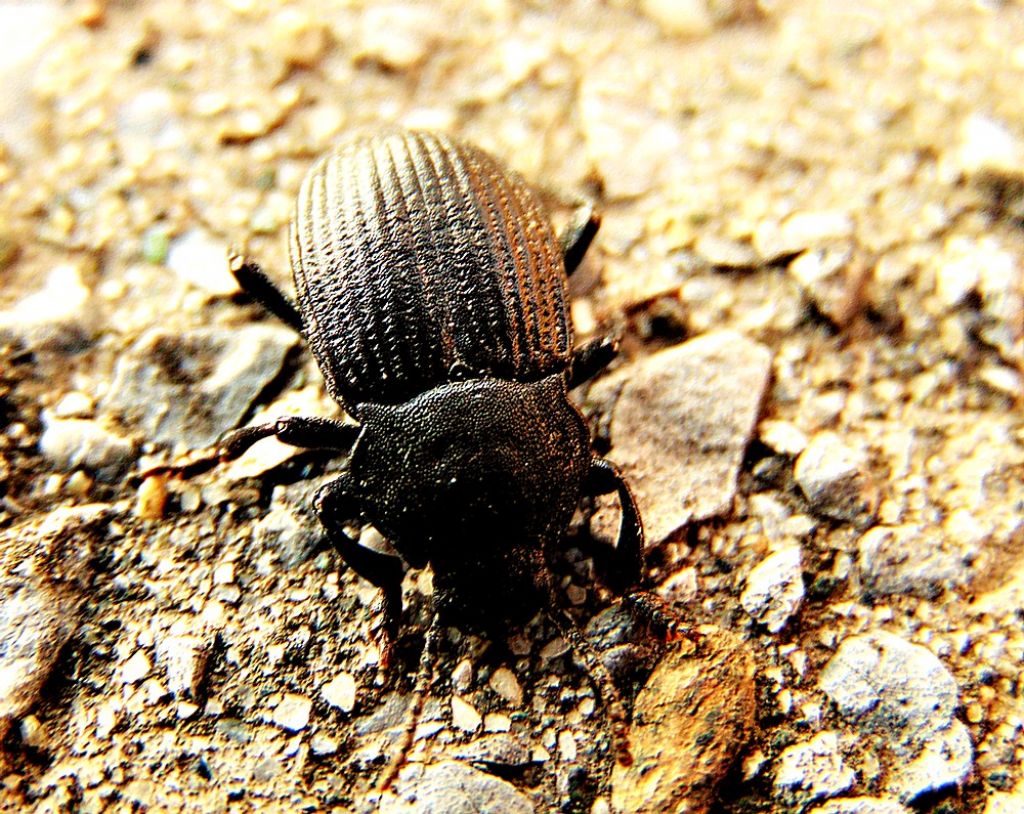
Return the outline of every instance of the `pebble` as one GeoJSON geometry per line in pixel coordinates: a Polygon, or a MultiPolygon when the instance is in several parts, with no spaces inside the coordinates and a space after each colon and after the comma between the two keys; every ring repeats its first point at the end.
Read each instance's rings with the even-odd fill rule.
{"type": "MultiPolygon", "coordinates": [[[[619,465],[634,492],[645,525],[649,544],[656,544],[686,524],[726,513],[732,506],[740,466],[754,427],[770,371],[771,353],[763,346],[735,332],[723,331],[702,336],[649,357],[597,382],[587,398],[611,410],[610,432],[612,447],[609,458],[619,465]]],[[[592,520],[594,532],[605,538],[615,537],[618,527],[617,515],[605,507],[592,520]]]]}
{"type": "Polygon", "coordinates": [[[50,412],[52,416],[59,419],[74,418],[83,418],[91,416],[95,408],[95,403],[89,395],[78,391],[73,391],[63,395],[50,412]]]}
{"type": "Polygon", "coordinates": [[[777,420],[764,420],[758,426],[758,434],[760,441],[778,454],[796,457],[805,450],[809,442],[808,436],[791,423],[777,420]]]}
{"type": "Polygon", "coordinates": [[[337,753],[339,746],[339,741],[319,732],[310,737],[310,749],[313,754],[319,756],[329,756],[337,753]]]}
{"type": "Polygon", "coordinates": [[[840,713],[864,732],[884,736],[887,750],[895,757],[884,779],[884,786],[907,804],[928,793],[961,784],[970,772],[973,760],[973,748],[965,727],[952,717],[958,703],[958,688],[949,670],[928,650],[887,632],[875,632],[845,639],[822,673],[819,685],[837,706],[840,713]]]}
{"type": "Polygon", "coordinates": [[[72,508],[58,509],[0,533],[0,573],[7,575],[0,585],[0,737],[4,736],[12,723],[33,707],[65,644],[78,628],[80,611],[89,579],[89,561],[102,538],[112,513],[109,507],[102,504],[91,504],[72,508]]]}
{"type": "Polygon", "coordinates": [[[369,7],[361,17],[362,24],[354,55],[356,59],[373,61],[390,70],[405,71],[414,68],[425,59],[436,36],[436,19],[427,9],[408,4],[387,3],[369,7]]]}
{"type": "Polygon", "coordinates": [[[820,680],[821,688],[837,706],[841,714],[867,732],[877,732],[890,736],[890,746],[902,755],[911,757],[932,735],[948,726],[958,702],[958,692],[955,680],[942,662],[927,649],[887,632],[880,631],[846,638],[823,670],[820,680]]]}
{"type": "Polygon", "coordinates": [[[799,801],[804,803],[841,794],[852,786],[856,780],[856,773],[845,764],[839,749],[839,741],[836,732],[820,732],[810,740],[789,746],[779,755],[774,783],[774,791],[777,796],[792,803],[799,801]]]}
{"type": "Polygon", "coordinates": [[[187,695],[194,698],[199,696],[201,687],[205,678],[208,659],[213,644],[198,635],[186,633],[175,633],[167,636],[159,636],[156,641],[156,660],[165,672],[168,690],[176,696],[180,697],[187,695]]]}
{"type": "Polygon", "coordinates": [[[253,401],[280,371],[287,353],[298,342],[295,333],[285,328],[269,325],[249,325],[232,328],[206,328],[187,331],[170,331],[160,328],[149,330],[119,358],[110,390],[101,409],[122,419],[152,442],[198,448],[211,445],[226,431],[236,426],[252,405],[253,401]]]}
{"type": "Polygon", "coordinates": [[[137,650],[122,667],[121,676],[122,682],[128,684],[134,684],[142,680],[148,676],[152,669],[152,665],[149,658],[143,650],[137,650]]]}
{"type": "Polygon", "coordinates": [[[309,722],[312,708],[312,701],[306,697],[298,694],[286,693],[275,708],[272,714],[272,721],[278,726],[290,732],[299,732],[306,728],[309,722]]]}
{"type": "Polygon", "coordinates": [[[963,537],[951,538],[943,534],[941,529],[915,524],[896,526],[876,526],[862,535],[857,544],[858,557],[857,564],[863,589],[867,596],[908,595],[929,599],[937,598],[942,592],[968,583],[974,571],[971,565],[978,548],[963,537]]]}
{"type": "Polygon", "coordinates": [[[492,673],[487,685],[513,707],[521,707],[523,699],[523,690],[514,673],[506,667],[500,667],[492,673]]]}
{"type": "Polygon", "coordinates": [[[340,672],[330,681],[321,686],[321,694],[328,703],[346,713],[350,713],[354,709],[356,698],[356,684],[354,676],[346,672],[340,672]]]}
{"type": "Polygon", "coordinates": [[[535,809],[529,799],[508,782],[459,762],[447,761],[426,766],[411,765],[399,775],[392,790],[381,799],[378,810],[382,814],[534,814],[535,809]]]}
{"type": "Polygon", "coordinates": [[[862,524],[870,524],[878,503],[877,489],[867,472],[865,456],[853,450],[835,432],[825,431],[814,435],[795,463],[794,477],[809,502],[811,510],[820,515],[834,519],[862,524]]]}
{"type": "Polygon", "coordinates": [[[770,633],[778,633],[800,606],[804,597],[801,552],[800,547],[791,545],[769,555],[752,569],[746,580],[746,586],[740,598],[741,605],[754,620],[764,625],[770,633]]]}
{"type": "Polygon", "coordinates": [[[117,480],[129,469],[135,460],[137,449],[135,442],[108,429],[97,421],[76,418],[58,419],[45,410],[40,414],[44,429],[39,442],[40,451],[46,459],[61,471],[69,471],[82,467],[94,471],[100,480],[109,481],[117,480]]]}
{"type": "Polygon", "coordinates": [[[171,240],[166,260],[167,267],[183,280],[213,296],[228,296],[241,290],[237,281],[230,271],[227,244],[200,228],[194,228],[171,240]]]}
{"type": "Polygon", "coordinates": [[[530,750],[522,738],[514,736],[503,731],[478,737],[455,752],[455,756],[470,763],[511,768],[520,768],[530,765],[533,761],[530,750]]]}
{"type": "Polygon", "coordinates": [[[810,810],[807,814],[914,814],[911,810],[894,800],[871,797],[851,797],[831,800],[810,810]]]}
{"type": "Polygon", "coordinates": [[[464,693],[471,688],[473,679],[473,669],[472,662],[468,659],[462,659],[451,672],[451,683],[454,690],[464,693]]]}
{"type": "Polygon", "coordinates": [[[482,726],[482,717],[475,707],[467,701],[459,696],[452,694],[451,701],[452,724],[457,728],[470,733],[477,731],[482,726]]]}
{"type": "Polygon", "coordinates": [[[636,698],[630,735],[633,766],[614,765],[611,776],[613,809],[634,814],[657,814],[668,811],[685,811],[689,814],[705,814],[717,800],[717,787],[744,749],[754,729],[755,702],[754,663],[749,647],[732,633],[707,626],[696,632],[696,646],[681,641],[664,655],[636,698]]]}
{"type": "Polygon", "coordinates": [[[1016,137],[1006,123],[980,112],[973,112],[960,123],[958,138],[949,158],[955,168],[966,174],[973,174],[985,170],[1017,174],[1024,163],[1024,141],[1016,137]]]}

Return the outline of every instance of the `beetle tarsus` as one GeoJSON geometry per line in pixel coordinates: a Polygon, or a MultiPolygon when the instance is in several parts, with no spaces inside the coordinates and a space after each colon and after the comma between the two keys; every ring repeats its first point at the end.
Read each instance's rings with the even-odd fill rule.
{"type": "Polygon", "coordinates": [[[258,265],[239,254],[232,252],[229,256],[229,268],[241,288],[258,302],[269,312],[300,334],[304,335],[302,319],[299,309],[289,296],[280,290],[258,265]]]}
{"type": "Polygon", "coordinates": [[[559,236],[565,266],[566,274],[571,276],[580,265],[600,226],[601,216],[595,210],[592,202],[584,201],[574,210],[569,222],[559,236]]]}
{"type": "Polygon", "coordinates": [[[576,349],[566,377],[568,389],[572,389],[590,380],[607,367],[617,357],[619,350],[619,341],[612,337],[600,337],[589,342],[576,349]]]}
{"type": "MultiPolygon", "coordinates": [[[[630,749],[628,717],[625,706],[611,676],[591,642],[584,634],[576,622],[559,604],[553,591],[545,613],[583,663],[593,681],[605,708],[612,750],[618,763],[625,766],[631,765],[633,761],[630,749]]],[[[605,776],[601,784],[606,786],[610,779],[605,776]]]]}
{"type": "Polygon", "coordinates": [[[644,530],[632,491],[617,466],[605,459],[595,458],[592,462],[583,491],[591,497],[617,492],[621,508],[621,519],[619,532],[614,551],[614,563],[608,574],[610,585],[616,593],[623,593],[640,583],[644,561],[644,530]]]}
{"type": "Polygon", "coordinates": [[[435,612],[432,616],[425,633],[423,647],[412,693],[412,701],[406,717],[401,739],[389,764],[381,776],[376,789],[377,795],[382,795],[388,791],[406,762],[414,742],[416,729],[419,723],[436,664],[438,647],[442,629],[439,613],[435,612]]]}

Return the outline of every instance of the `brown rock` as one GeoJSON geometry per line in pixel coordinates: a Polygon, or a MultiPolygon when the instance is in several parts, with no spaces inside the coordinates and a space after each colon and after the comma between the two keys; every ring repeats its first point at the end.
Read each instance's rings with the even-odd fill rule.
{"type": "Polygon", "coordinates": [[[616,811],[638,814],[673,811],[697,814],[708,811],[715,799],[717,786],[741,752],[753,731],[755,708],[754,662],[745,644],[732,634],[714,627],[701,629],[695,648],[674,648],[663,658],[636,699],[631,730],[633,766],[616,765],[612,775],[612,804],[616,811]]]}

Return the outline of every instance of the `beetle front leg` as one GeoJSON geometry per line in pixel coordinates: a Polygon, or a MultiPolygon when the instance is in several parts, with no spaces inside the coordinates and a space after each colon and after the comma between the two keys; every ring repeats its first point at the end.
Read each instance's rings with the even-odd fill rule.
{"type": "Polygon", "coordinates": [[[361,428],[335,419],[318,417],[284,416],[271,422],[238,429],[226,434],[219,443],[221,461],[229,461],[238,458],[259,440],[273,436],[282,442],[296,447],[316,449],[320,448],[347,451],[355,441],[361,428]]]}
{"type": "Polygon", "coordinates": [[[232,252],[229,256],[229,269],[243,290],[251,296],[269,312],[300,334],[304,336],[302,317],[295,303],[273,283],[257,264],[248,260],[239,254],[232,252]]]}
{"type": "Polygon", "coordinates": [[[571,276],[581,263],[600,226],[601,217],[594,209],[593,203],[589,201],[584,201],[577,206],[565,228],[559,236],[559,240],[562,250],[566,274],[571,276]]]}
{"type": "Polygon", "coordinates": [[[619,340],[609,337],[602,337],[591,341],[576,349],[566,377],[568,389],[572,389],[590,380],[610,364],[618,354],[619,348],[619,340]]]}
{"type": "Polygon", "coordinates": [[[621,519],[619,533],[614,552],[613,567],[608,571],[612,589],[621,594],[640,583],[644,564],[644,530],[633,494],[618,468],[612,462],[595,457],[592,461],[584,486],[584,493],[590,497],[617,492],[621,508],[621,519]]]}
{"type": "Polygon", "coordinates": [[[320,488],[314,499],[314,509],[331,542],[347,565],[357,574],[381,590],[381,609],[383,617],[380,666],[384,672],[388,669],[394,644],[397,638],[402,606],[402,592],[403,566],[399,557],[378,552],[361,545],[350,537],[345,528],[346,524],[360,521],[362,513],[354,482],[347,473],[320,488]]]}

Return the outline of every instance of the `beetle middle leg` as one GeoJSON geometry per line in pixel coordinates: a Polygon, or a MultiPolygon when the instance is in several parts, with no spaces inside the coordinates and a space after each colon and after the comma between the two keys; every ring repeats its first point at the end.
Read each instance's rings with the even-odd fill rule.
{"type": "Polygon", "coordinates": [[[264,308],[298,333],[304,335],[301,315],[295,303],[271,281],[258,264],[250,261],[236,253],[230,253],[229,258],[229,269],[242,289],[260,303],[264,308]]]}
{"type": "Polygon", "coordinates": [[[594,208],[592,202],[584,201],[576,207],[568,223],[559,236],[559,240],[562,250],[566,274],[571,275],[580,265],[600,226],[601,218],[594,208]]]}
{"type": "Polygon", "coordinates": [[[346,524],[359,522],[362,513],[351,477],[345,474],[322,486],[314,498],[314,509],[331,542],[345,562],[355,573],[381,590],[382,633],[380,666],[384,671],[388,669],[394,644],[397,638],[402,606],[402,593],[403,565],[399,557],[372,550],[352,539],[345,528],[346,524]]]}

